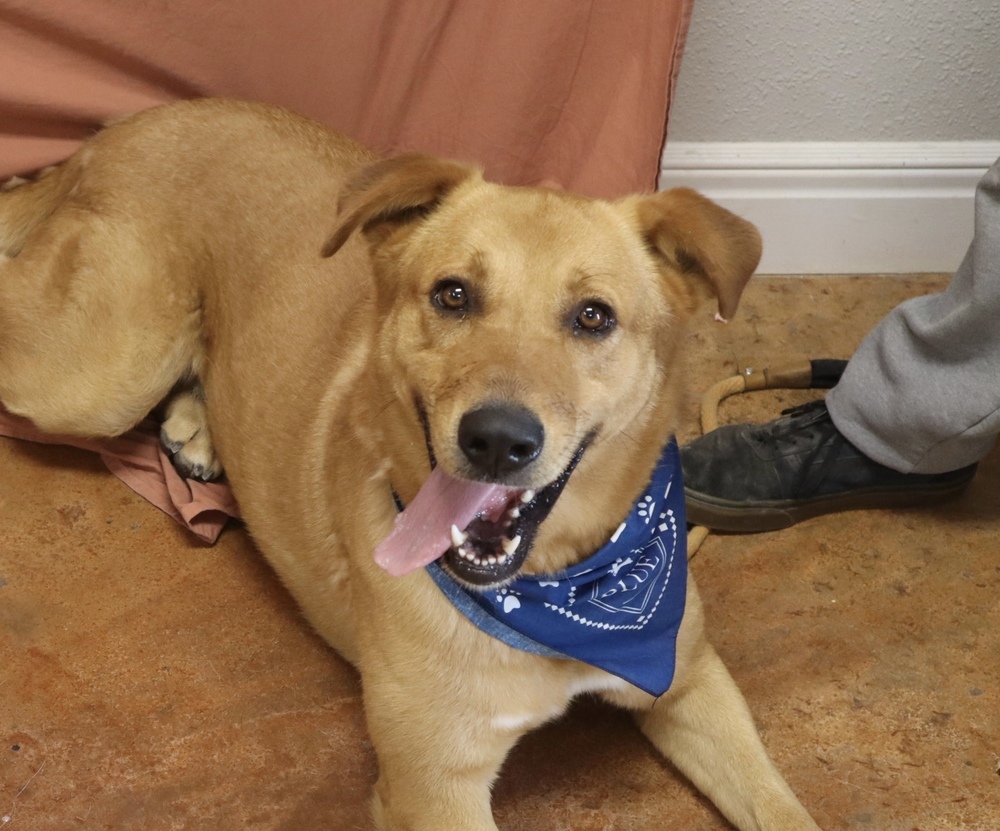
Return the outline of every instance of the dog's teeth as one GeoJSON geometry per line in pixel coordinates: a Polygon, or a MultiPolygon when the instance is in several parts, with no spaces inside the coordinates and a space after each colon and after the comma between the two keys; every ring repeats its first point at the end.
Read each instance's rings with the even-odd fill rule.
{"type": "Polygon", "coordinates": [[[457,547],[457,552],[462,558],[472,561],[473,556],[467,549],[462,547],[457,547]]]}
{"type": "Polygon", "coordinates": [[[502,547],[506,555],[511,556],[515,553],[521,540],[521,536],[518,535],[511,539],[504,539],[502,542],[502,547]]]}
{"type": "Polygon", "coordinates": [[[517,519],[520,515],[520,507],[513,507],[509,512],[509,516],[514,519],[517,519]]]}
{"type": "Polygon", "coordinates": [[[532,501],[536,497],[536,493],[533,489],[528,489],[522,493],[520,498],[522,503],[526,504],[532,501]]]}
{"type": "Polygon", "coordinates": [[[468,535],[459,530],[457,526],[454,523],[451,527],[451,539],[453,544],[456,549],[462,546],[468,540],[468,535]]]}
{"type": "Polygon", "coordinates": [[[501,554],[497,559],[497,564],[501,565],[505,564],[508,558],[508,554],[501,554]]]}
{"type": "Polygon", "coordinates": [[[490,565],[496,565],[497,563],[497,557],[492,555],[487,558],[487,563],[490,565]]]}

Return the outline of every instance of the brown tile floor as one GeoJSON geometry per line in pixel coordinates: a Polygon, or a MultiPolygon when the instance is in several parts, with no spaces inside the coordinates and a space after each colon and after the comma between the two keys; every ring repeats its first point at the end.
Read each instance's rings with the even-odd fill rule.
{"type": "MultiPolygon", "coordinates": [[[[368,829],[366,802],[376,765],[364,731],[357,678],[307,627],[242,530],[232,527],[215,547],[204,547],[124,487],[87,453],[0,440],[0,830],[125,829],[333,829],[368,829]]],[[[692,565],[708,608],[711,636],[749,700],[770,751],[793,787],[824,829],[996,831],[1000,817],[1000,453],[991,455],[964,500],[936,510],[857,513],[817,519],[781,533],[709,538],[692,565]]],[[[583,701],[567,717],[527,738],[513,754],[495,791],[496,820],[503,830],[724,829],[720,816],[644,743],[623,714],[583,701]]],[[[870,326],[901,299],[942,287],[943,277],[874,278],[758,279],[738,319],[724,329],[705,318],[692,335],[691,387],[698,392],[736,368],[794,357],[847,357],[870,326]]],[[[765,419],[802,393],[768,392],[732,399],[722,410],[725,420],[765,419]]],[[[693,435],[694,403],[682,436],[693,435]]]]}

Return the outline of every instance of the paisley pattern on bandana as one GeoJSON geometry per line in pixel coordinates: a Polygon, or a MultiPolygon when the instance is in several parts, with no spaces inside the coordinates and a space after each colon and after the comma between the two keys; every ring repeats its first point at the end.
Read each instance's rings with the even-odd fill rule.
{"type": "Polygon", "coordinates": [[[463,587],[435,563],[425,567],[433,580],[458,610],[483,631],[513,647],[548,657],[572,658],[607,671],[657,697],[669,689],[674,676],[676,640],[684,609],[687,573],[686,528],[680,458],[676,440],[670,440],[654,470],[648,487],[608,543],[586,560],[555,575],[523,576],[502,588],[479,592],[463,587]]]}

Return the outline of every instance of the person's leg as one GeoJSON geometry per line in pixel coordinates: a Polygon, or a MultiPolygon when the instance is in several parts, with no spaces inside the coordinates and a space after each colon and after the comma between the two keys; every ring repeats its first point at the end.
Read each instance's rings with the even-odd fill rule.
{"type": "Polygon", "coordinates": [[[975,238],[963,262],[945,293],[907,300],[891,312],[866,338],[827,398],[829,409],[821,402],[791,411],[788,416],[762,425],[736,425],[720,428],[682,448],[689,521],[721,530],[760,531],[785,527],[808,517],[839,510],[929,504],[961,493],[974,475],[975,463],[991,450],[1000,431],[1000,165],[998,159],[977,187],[975,238]]]}
{"type": "Polygon", "coordinates": [[[862,342],[837,386],[826,396],[831,415],[838,429],[862,452],[879,462],[901,472],[936,473],[954,470],[975,463],[991,450],[1000,431],[1000,159],[979,183],[976,194],[975,239],[946,292],[907,300],[891,312],[862,342]]]}

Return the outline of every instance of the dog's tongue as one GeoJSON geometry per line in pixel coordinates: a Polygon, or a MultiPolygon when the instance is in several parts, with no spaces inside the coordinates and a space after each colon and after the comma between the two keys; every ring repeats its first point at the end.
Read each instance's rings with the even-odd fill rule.
{"type": "Polygon", "coordinates": [[[463,529],[478,515],[505,503],[514,490],[500,485],[472,482],[451,477],[437,466],[406,509],[396,517],[392,531],[374,550],[375,562],[392,576],[403,576],[434,561],[451,547],[451,525],[463,529]]]}

